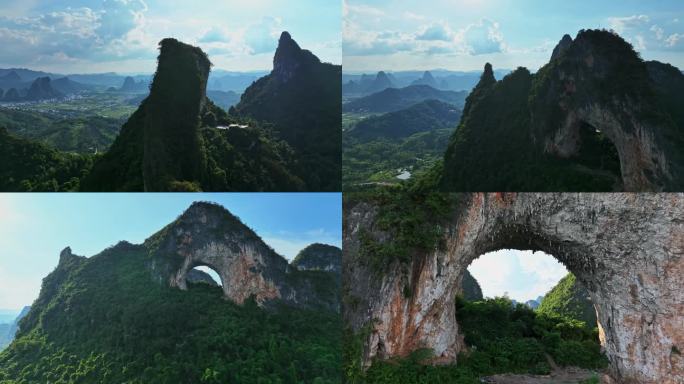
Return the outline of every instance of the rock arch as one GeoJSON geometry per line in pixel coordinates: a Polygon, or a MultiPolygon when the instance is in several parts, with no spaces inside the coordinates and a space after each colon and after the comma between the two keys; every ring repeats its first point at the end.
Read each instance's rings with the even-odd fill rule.
{"type": "Polygon", "coordinates": [[[376,230],[374,224],[376,208],[365,203],[355,205],[345,214],[344,265],[344,287],[346,296],[361,297],[360,304],[345,306],[345,320],[356,331],[370,325],[370,332],[365,342],[364,363],[369,364],[371,359],[406,355],[419,348],[432,348],[437,362],[453,362],[464,346],[455,315],[454,297],[466,268],[478,255],[504,248],[540,250],[555,256],[586,286],[597,309],[603,346],[610,361],[611,376],[622,383],[681,383],[684,372],[684,357],[677,351],[684,351],[684,202],[682,194],[522,194],[468,194],[451,223],[443,229],[445,248],[415,255],[410,266],[392,265],[382,279],[378,279],[358,257],[361,228],[369,230],[380,238],[389,236],[376,230]],[[407,298],[403,289],[408,282],[413,293],[407,298]]]}

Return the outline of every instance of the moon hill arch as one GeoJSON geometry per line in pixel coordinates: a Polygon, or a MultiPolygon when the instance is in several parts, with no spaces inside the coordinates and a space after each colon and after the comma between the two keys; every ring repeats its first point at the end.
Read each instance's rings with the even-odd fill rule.
{"type": "MultiPolygon", "coordinates": [[[[329,252],[324,255],[305,256],[304,261],[313,256],[314,261],[308,263],[312,268],[297,268],[267,245],[258,235],[222,206],[207,202],[195,202],[174,221],[150,237],[140,246],[122,241],[107,251],[144,251],[148,256],[145,264],[153,281],[186,291],[191,283],[213,281],[209,275],[193,268],[203,265],[212,269],[220,276],[224,297],[240,305],[252,297],[260,307],[270,307],[279,303],[296,307],[340,311],[340,273],[327,271],[328,264],[341,264],[341,249],[335,261],[335,254],[329,252]],[[320,289],[334,285],[335,289],[320,289]]],[[[91,259],[73,255],[69,247],[61,252],[58,269],[86,262],[91,259]]]]}
{"type": "Polygon", "coordinates": [[[541,194],[529,193],[509,194],[461,194],[455,213],[441,229],[444,246],[430,251],[416,251],[408,266],[396,261],[379,277],[362,258],[361,237],[372,236],[376,241],[388,242],[392,234],[382,230],[376,221],[379,207],[366,201],[357,202],[345,209],[343,288],[346,295],[358,300],[358,305],[344,307],[344,322],[355,331],[371,329],[364,341],[363,363],[367,366],[374,360],[407,355],[419,349],[430,348],[434,353],[434,363],[456,362],[456,355],[466,348],[456,320],[454,301],[467,267],[476,258],[485,253],[505,248],[541,251],[554,256],[566,266],[587,289],[596,309],[602,346],[610,362],[609,375],[619,383],[681,383],[684,369],[684,319],[684,194],[541,194]],[[404,289],[407,283],[411,285],[411,294],[406,296],[404,289]]]}
{"type": "Polygon", "coordinates": [[[684,144],[684,116],[681,112],[684,93],[684,75],[675,66],[655,61],[644,61],[629,43],[612,31],[600,30],[580,30],[574,40],[566,34],[556,47],[549,62],[535,73],[521,67],[499,81],[495,80],[491,64],[486,64],[480,81],[468,97],[459,126],[454,133],[445,153],[440,182],[443,191],[629,191],[633,192],[662,191],[678,192],[684,190],[684,159],[681,149],[684,144]]]}

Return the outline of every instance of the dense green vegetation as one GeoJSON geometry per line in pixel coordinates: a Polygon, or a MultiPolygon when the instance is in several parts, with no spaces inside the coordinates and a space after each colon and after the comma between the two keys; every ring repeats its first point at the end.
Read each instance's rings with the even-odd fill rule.
{"type": "Polygon", "coordinates": [[[82,155],[59,152],[44,145],[16,137],[0,126],[0,190],[7,192],[24,191],[75,191],[79,189],[81,178],[85,176],[90,168],[95,157],[87,155],[82,155]]]}
{"type": "Polygon", "coordinates": [[[400,111],[366,118],[352,124],[343,132],[343,185],[345,190],[353,189],[356,185],[370,183],[399,183],[398,175],[402,169],[413,174],[421,172],[431,167],[442,157],[454,128],[460,118],[460,111],[454,106],[435,100],[427,100],[400,111]]]}
{"type": "Polygon", "coordinates": [[[12,110],[0,108],[0,126],[4,127],[14,135],[30,140],[43,143],[48,146],[61,151],[91,154],[96,151],[103,152],[111,145],[125,120],[118,118],[108,118],[95,115],[83,115],[79,117],[65,118],[58,118],[49,114],[31,111],[12,110]]]}
{"type": "Polygon", "coordinates": [[[224,299],[220,288],[204,284],[191,285],[188,291],[181,291],[156,282],[150,264],[150,256],[144,247],[122,243],[88,259],[72,256],[63,259],[55,271],[44,280],[40,295],[29,314],[22,322],[20,334],[11,346],[0,354],[0,383],[11,384],[43,382],[59,383],[340,383],[340,360],[341,321],[338,313],[297,309],[282,306],[267,310],[260,308],[251,300],[239,306],[224,299]]]}
{"type": "Polygon", "coordinates": [[[578,282],[573,274],[569,273],[545,296],[540,305],[536,310],[540,313],[547,314],[558,314],[573,319],[582,321],[592,328],[597,326],[596,311],[590,299],[588,291],[578,282]]]}
{"type": "Polygon", "coordinates": [[[381,242],[374,238],[370,233],[365,231],[361,233],[361,248],[359,254],[364,263],[368,263],[374,271],[380,273],[395,261],[407,263],[411,261],[415,251],[430,249],[440,246],[442,227],[456,208],[458,200],[457,195],[438,192],[430,185],[417,182],[409,182],[393,187],[381,187],[357,194],[352,193],[344,197],[348,200],[362,198],[377,205],[378,211],[375,223],[376,229],[391,234],[391,240],[381,242]]]}
{"type": "Polygon", "coordinates": [[[354,338],[345,338],[345,372],[348,383],[438,383],[473,384],[480,383],[480,377],[500,373],[519,373],[548,374],[551,369],[548,358],[552,359],[558,366],[574,366],[590,369],[601,369],[607,366],[607,359],[601,354],[597,331],[588,327],[582,322],[555,315],[540,314],[521,304],[514,306],[506,297],[473,302],[457,299],[456,304],[457,319],[469,350],[459,355],[457,364],[434,366],[424,363],[432,357],[429,350],[418,351],[407,358],[388,361],[376,361],[365,373],[353,367],[354,338]]]}

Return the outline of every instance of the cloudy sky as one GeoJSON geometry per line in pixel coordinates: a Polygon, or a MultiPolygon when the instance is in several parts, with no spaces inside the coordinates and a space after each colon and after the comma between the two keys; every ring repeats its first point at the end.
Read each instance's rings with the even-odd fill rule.
{"type": "Polygon", "coordinates": [[[341,6],[339,0],[297,0],[296,5],[287,0],[193,0],[0,0],[0,67],[25,67],[63,73],[91,73],[111,71],[133,73],[154,72],[158,42],[167,36],[202,47],[209,55],[216,68],[241,71],[270,69],[278,37],[283,30],[288,30],[301,46],[312,51],[324,61],[341,63],[341,6]]]}
{"type": "Polygon", "coordinates": [[[0,309],[16,309],[32,303],[39,293],[41,280],[57,266],[60,250],[70,245],[74,254],[90,257],[121,240],[139,243],[172,221],[194,201],[201,200],[218,202],[239,217],[280,254],[291,260],[305,246],[315,242],[341,246],[341,193],[290,194],[262,193],[198,194],[194,193],[96,194],[6,194],[0,194],[0,309]]]}
{"type": "Polygon", "coordinates": [[[580,29],[597,28],[613,29],[632,43],[645,59],[660,60],[684,69],[684,7],[681,0],[646,1],[642,0],[601,1],[591,0],[434,0],[430,1],[408,0],[343,0],[343,35],[344,69],[349,72],[387,70],[428,69],[442,68],[454,70],[481,70],[486,62],[491,62],[495,68],[513,69],[522,65],[534,70],[547,62],[556,43],[567,33],[574,37],[580,29]]]}
{"type": "Polygon", "coordinates": [[[507,294],[510,298],[523,302],[546,294],[563,277],[568,273],[565,267],[552,256],[541,252],[509,250],[501,250],[480,256],[469,266],[468,270],[478,281],[485,297],[498,297],[507,294]]]}

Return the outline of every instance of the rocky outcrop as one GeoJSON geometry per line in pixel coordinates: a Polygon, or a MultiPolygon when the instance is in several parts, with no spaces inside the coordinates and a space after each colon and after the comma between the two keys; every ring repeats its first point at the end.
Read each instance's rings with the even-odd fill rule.
{"type": "Polygon", "coordinates": [[[684,358],[679,351],[684,350],[684,293],[681,288],[684,282],[684,194],[514,194],[469,194],[461,197],[454,218],[441,229],[444,247],[416,253],[408,266],[396,261],[380,276],[373,272],[360,250],[362,232],[380,242],[392,241],[391,233],[380,230],[375,221],[378,207],[363,201],[345,208],[343,269],[345,301],[344,318],[349,327],[357,331],[370,327],[362,360],[368,365],[372,359],[405,356],[418,349],[429,348],[435,352],[435,362],[453,362],[465,346],[456,321],[454,298],[459,290],[459,283],[469,264],[481,254],[505,248],[541,251],[553,255],[568,268],[586,288],[597,311],[603,347],[610,362],[610,375],[620,383],[679,383],[684,374],[684,358]]]}
{"type": "Polygon", "coordinates": [[[320,60],[314,55],[310,51],[301,49],[297,43],[293,40],[291,36],[287,31],[283,31],[280,36],[278,46],[273,59],[273,69],[272,74],[280,83],[285,83],[294,77],[297,72],[302,67],[321,64],[320,60]]]}
{"type": "Polygon", "coordinates": [[[552,53],[551,59],[552,61],[560,57],[570,46],[573,42],[573,40],[571,36],[567,34],[563,36],[563,37],[556,47],[554,49],[552,53]]]}
{"type": "Polygon", "coordinates": [[[673,89],[662,84],[680,84],[684,77],[678,70],[665,70],[654,64],[646,64],[628,43],[612,32],[595,30],[580,31],[574,40],[566,35],[554,50],[551,61],[535,74],[520,68],[497,83],[490,74],[492,67],[486,67],[483,79],[469,98],[459,127],[445,156],[443,184],[446,190],[454,191],[495,190],[520,191],[560,190],[583,191],[680,191],[684,185],[684,156],[680,150],[684,142],[684,135],[680,128],[683,121],[681,103],[684,88],[673,89]],[[490,175],[490,180],[477,175],[490,175]]]}
{"type": "MultiPolygon", "coordinates": [[[[289,265],[286,259],[279,255],[262,241],[260,237],[224,208],[216,204],[199,202],[192,205],[175,221],[147,240],[145,244],[153,256],[150,267],[155,279],[184,290],[188,288],[188,278],[193,279],[193,267],[206,266],[217,272],[222,281],[222,287],[226,298],[240,304],[252,297],[259,305],[266,306],[275,302],[283,302],[290,305],[304,307],[323,307],[333,309],[339,308],[339,300],[322,292],[317,291],[316,282],[310,281],[315,278],[289,265]]],[[[330,272],[330,280],[339,280],[339,272],[330,272]]]]}
{"type": "Polygon", "coordinates": [[[341,273],[342,253],[341,249],[337,247],[325,244],[316,243],[308,246],[298,253],[298,254],[292,262],[293,266],[302,271],[306,270],[315,271],[324,271],[333,272],[339,274],[341,273]]]}

